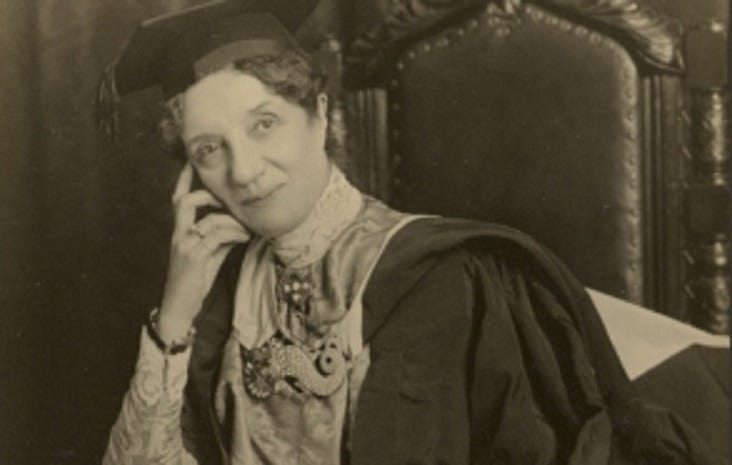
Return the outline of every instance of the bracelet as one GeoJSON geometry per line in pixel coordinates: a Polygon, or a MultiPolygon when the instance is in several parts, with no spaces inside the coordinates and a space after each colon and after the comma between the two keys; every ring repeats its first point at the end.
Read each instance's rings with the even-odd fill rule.
{"type": "Polygon", "coordinates": [[[183,352],[192,345],[194,337],[196,332],[195,327],[191,327],[182,341],[173,341],[169,344],[166,344],[160,336],[157,329],[160,315],[159,308],[154,308],[150,313],[145,325],[146,330],[148,335],[159,349],[166,355],[174,355],[183,352]]]}

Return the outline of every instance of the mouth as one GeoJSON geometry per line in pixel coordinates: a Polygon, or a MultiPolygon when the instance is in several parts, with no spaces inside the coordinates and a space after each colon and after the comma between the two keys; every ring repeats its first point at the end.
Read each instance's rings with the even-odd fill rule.
{"type": "Polygon", "coordinates": [[[261,193],[249,196],[240,201],[239,204],[245,206],[255,206],[262,203],[274,195],[282,186],[280,185],[263,193],[261,193]]]}

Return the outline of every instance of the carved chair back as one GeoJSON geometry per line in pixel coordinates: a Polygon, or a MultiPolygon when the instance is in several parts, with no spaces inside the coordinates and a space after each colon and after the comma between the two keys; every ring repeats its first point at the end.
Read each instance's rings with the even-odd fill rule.
{"type": "Polygon", "coordinates": [[[581,2],[436,2],[397,0],[382,21],[350,44],[345,67],[352,89],[345,94],[345,117],[354,173],[364,188],[398,208],[412,211],[475,218],[509,224],[528,232],[557,253],[587,285],[640,304],[664,310],[676,317],[688,318],[684,284],[689,263],[685,263],[682,190],[685,162],[682,73],[679,25],[634,2],[581,2]]]}

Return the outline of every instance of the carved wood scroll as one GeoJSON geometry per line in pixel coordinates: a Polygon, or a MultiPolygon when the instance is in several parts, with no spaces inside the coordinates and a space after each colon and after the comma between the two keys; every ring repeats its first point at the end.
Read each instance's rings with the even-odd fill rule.
{"type": "MultiPolygon", "coordinates": [[[[499,8],[510,15],[522,4],[521,0],[393,0],[387,14],[375,25],[351,42],[346,54],[347,73],[346,78],[351,86],[360,87],[378,80],[382,65],[390,62],[394,55],[405,42],[413,39],[435,27],[484,7],[489,3],[500,4],[499,8]]],[[[642,6],[634,0],[534,0],[538,4],[550,10],[556,9],[580,22],[585,22],[605,28],[628,46],[628,50],[641,62],[657,69],[678,72],[684,67],[679,49],[681,28],[677,22],[660,15],[648,6],[642,6]]]]}
{"type": "Polygon", "coordinates": [[[679,45],[682,33],[682,25],[677,21],[661,15],[650,6],[633,0],[539,0],[535,2],[549,9],[561,9],[581,22],[585,20],[596,25],[604,25],[626,42],[630,52],[636,54],[641,61],[658,69],[677,72],[683,68],[682,56],[679,45]]]}

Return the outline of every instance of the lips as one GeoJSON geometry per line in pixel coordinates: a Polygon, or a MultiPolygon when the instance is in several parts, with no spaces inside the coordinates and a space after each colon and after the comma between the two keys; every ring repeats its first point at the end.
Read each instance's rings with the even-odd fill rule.
{"type": "Polygon", "coordinates": [[[238,202],[240,205],[249,206],[253,206],[259,203],[261,203],[269,198],[277,191],[283,186],[280,185],[262,193],[253,194],[246,197],[238,202]]]}

